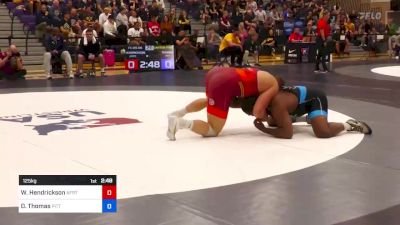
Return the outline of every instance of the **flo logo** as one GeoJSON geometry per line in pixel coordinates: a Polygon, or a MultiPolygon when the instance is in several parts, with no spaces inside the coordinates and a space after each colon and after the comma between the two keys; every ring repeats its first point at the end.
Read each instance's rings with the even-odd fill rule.
{"type": "Polygon", "coordinates": [[[73,110],[44,113],[27,114],[11,116],[6,116],[0,117],[0,121],[12,122],[19,123],[23,123],[24,126],[31,127],[40,135],[46,135],[50,133],[55,131],[68,130],[80,129],[95,128],[107,126],[123,125],[126,124],[140,123],[140,121],[136,119],[126,118],[102,118],[87,118],[90,117],[104,115],[105,113],[90,110],[82,109],[77,110],[73,110]],[[45,123],[39,124],[40,121],[44,121],[45,123]]]}

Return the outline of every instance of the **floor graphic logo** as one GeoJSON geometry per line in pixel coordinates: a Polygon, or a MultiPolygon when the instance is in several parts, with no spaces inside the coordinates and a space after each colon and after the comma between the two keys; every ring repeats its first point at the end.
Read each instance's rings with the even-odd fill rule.
{"type": "Polygon", "coordinates": [[[6,116],[0,117],[0,121],[20,123],[27,127],[32,127],[40,135],[47,135],[52,132],[56,131],[69,130],[80,129],[95,128],[107,126],[111,126],[129,124],[140,123],[140,121],[136,119],[128,118],[121,118],[117,117],[107,118],[93,118],[93,115],[105,115],[106,113],[91,110],[83,109],[73,110],[51,112],[30,114],[17,115],[11,116],[6,116]],[[38,122],[43,121],[44,119],[44,123],[38,125],[38,122]]]}

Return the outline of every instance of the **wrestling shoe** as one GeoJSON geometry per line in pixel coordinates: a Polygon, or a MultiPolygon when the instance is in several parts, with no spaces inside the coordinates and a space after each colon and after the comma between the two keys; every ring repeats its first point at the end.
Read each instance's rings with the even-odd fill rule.
{"type": "Polygon", "coordinates": [[[351,127],[352,128],[348,131],[354,131],[366,134],[370,134],[372,133],[372,129],[364,122],[352,119],[350,119],[346,121],[351,127]]]}
{"type": "Polygon", "coordinates": [[[175,136],[177,129],[178,121],[178,117],[174,116],[169,114],[167,117],[168,117],[168,125],[167,136],[171,141],[175,141],[176,140],[175,136]]]}

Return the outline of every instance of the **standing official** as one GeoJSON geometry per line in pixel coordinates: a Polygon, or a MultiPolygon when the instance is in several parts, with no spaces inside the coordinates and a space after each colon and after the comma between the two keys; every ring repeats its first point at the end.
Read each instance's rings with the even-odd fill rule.
{"type": "Polygon", "coordinates": [[[323,17],[318,21],[317,28],[317,37],[316,41],[317,47],[317,56],[316,60],[315,71],[313,72],[320,73],[327,73],[328,69],[326,63],[326,57],[328,53],[327,43],[328,37],[329,37],[331,32],[329,23],[328,22],[330,15],[329,11],[324,11],[323,13],[323,17]],[[323,71],[319,69],[319,64],[321,63],[323,67],[323,71]]]}

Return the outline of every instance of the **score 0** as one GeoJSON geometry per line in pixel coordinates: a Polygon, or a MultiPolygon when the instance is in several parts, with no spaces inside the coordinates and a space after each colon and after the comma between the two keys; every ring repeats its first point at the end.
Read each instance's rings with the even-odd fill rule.
{"type": "Polygon", "coordinates": [[[161,59],[161,69],[164,70],[174,69],[174,59],[161,59]]]}
{"type": "Polygon", "coordinates": [[[137,59],[126,59],[125,62],[125,69],[128,70],[133,70],[137,71],[139,67],[139,60],[137,59]]]}

